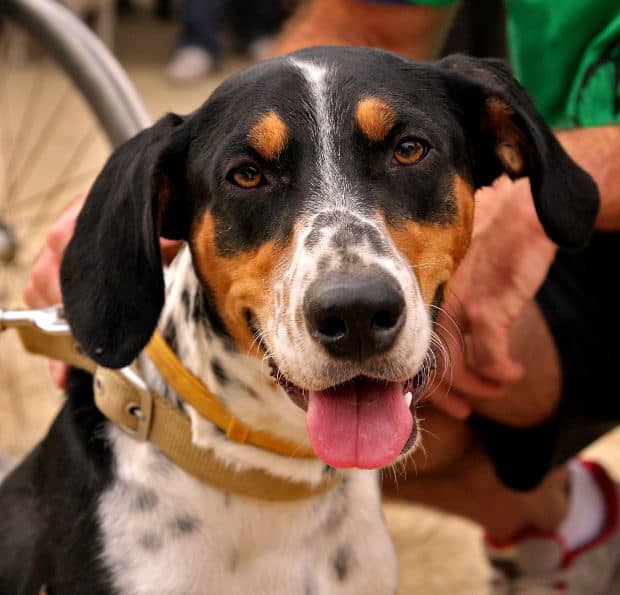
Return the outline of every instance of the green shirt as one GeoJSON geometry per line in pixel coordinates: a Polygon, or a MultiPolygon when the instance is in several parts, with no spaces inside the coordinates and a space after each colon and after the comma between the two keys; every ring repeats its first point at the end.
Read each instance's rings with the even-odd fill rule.
{"type": "MultiPolygon", "coordinates": [[[[559,127],[594,126],[620,122],[620,0],[505,0],[508,17],[508,35],[510,56],[516,76],[533,97],[540,111],[552,126],[559,127]]],[[[433,6],[444,6],[455,4],[454,0],[406,0],[412,3],[433,6]]]]}

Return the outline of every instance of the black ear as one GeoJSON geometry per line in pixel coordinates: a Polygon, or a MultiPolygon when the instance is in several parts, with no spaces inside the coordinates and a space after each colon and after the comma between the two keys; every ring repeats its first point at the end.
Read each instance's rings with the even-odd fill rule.
{"type": "Polygon", "coordinates": [[[113,153],[96,180],[77,221],[75,233],[65,252],[61,268],[61,285],[66,316],[74,334],[85,353],[101,365],[115,369],[129,364],[148,342],[156,326],[164,301],[164,287],[159,239],[160,234],[173,239],[185,238],[189,227],[189,210],[183,199],[184,166],[188,140],[187,125],[180,116],[168,115],[124,144],[113,153]]]}
{"type": "Polygon", "coordinates": [[[458,55],[445,58],[437,63],[445,72],[448,88],[456,103],[464,111],[461,115],[469,141],[473,145],[474,183],[476,188],[489,184],[504,172],[513,178],[528,176],[538,216],[548,236],[560,246],[573,249],[583,247],[592,233],[599,204],[598,190],[592,178],[567,155],[523,88],[514,78],[503,61],[485,60],[458,55]]]}

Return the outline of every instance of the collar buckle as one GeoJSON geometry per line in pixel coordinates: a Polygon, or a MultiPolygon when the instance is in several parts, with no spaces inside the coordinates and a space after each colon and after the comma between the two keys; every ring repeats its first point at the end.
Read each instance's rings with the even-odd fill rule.
{"type": "Polygon", "coordinates": [[[131,367],[125,367],[118,371],[119,375],[123,377],[135,389],[135,393],[139,398],[139,402],[132,400],[128,401],[126,405],[126,411],[127,415],[136,420],[135,428],[127,426],[121,428],[135,439],[139,441],[147,441],[149,437],[153,408],[153,396],[143,380],[131,367]]]}
{"type": "Polygon", "coordinates": [[[152,423],[154,397],[141,377],[130,367],[126,367],[119,370],[113,370],[98,368],[95,374],[94,390],[95,394],[95,401],[99,409],[108,417],[112,419],[121,429],[135,440],[143,442],[149,440],[152,423]]]}

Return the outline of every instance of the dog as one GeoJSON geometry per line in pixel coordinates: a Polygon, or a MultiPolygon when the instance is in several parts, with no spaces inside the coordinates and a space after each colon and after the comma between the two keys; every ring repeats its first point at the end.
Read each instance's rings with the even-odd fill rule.
{"type": "Polygon", "coordinates": [[[65,404],[46,437],[0,486],[0,594],[31,595],[46,587],[48,595],[281,594],[391,594],[397,590],[397,568],[394,550],[382,518],[377,469],[393,464],[415,448],[419,434],[415,415],[432,362],[434,315],[471,236],[475,191],[500,176],[529,177],[538,215],[549,236],[563,247],[577,248],[587,242],[598,206],[595,183],[564,152],[522,88],[500,62],[453,55],[434,64],[414,62],[381,50],[327,47],[307,49],[251,67],[225,81],[200,108],[186,117],[169,114],[112,153],[90,192],[61,266],[64,310],[82,350],[102,367],[121,368],[135,361],[145,383],[190,417],[192,445],[212,454],[235,473],[257,469],[281,480],[315,486],[334,476],[332,487],[311,497],[281,503],[243,496],[204,483],[179,467],[150,442],[136,440],[104,417],[93,403],[92,376],[73,370],[65,404]],[[254,429],[314,450],[316,458],[293,458],[232,440],[172,389],[143,351],[156,327],[181,361],[236,417],[254,429]],[[163,277],[159,236],[186,242],[163,277]]]}

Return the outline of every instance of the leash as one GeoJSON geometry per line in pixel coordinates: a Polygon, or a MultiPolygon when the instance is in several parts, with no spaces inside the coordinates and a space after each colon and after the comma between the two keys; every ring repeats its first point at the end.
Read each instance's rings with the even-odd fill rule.
{"type": "Polygon", "coordinates": [[[96,364],[83,353],[78,343],[72,335],[68,324],[64,317],[64,312],[62,306],[55,306],[50,308],[26,310],[4,310],[0,307],[0,332],[12,328],[16,329],[25,349],[29,352],[65,362],[94,374],[96,364]]]}
{"type": "MultiPolygon", "coordinates": [[[[200,448],[191,442],[191,422],[187,414],[173,405],[168,399],[148,389],[143,380],[131,366],[116,370],[100,367],[83,353],[73,337],[61,306],[38,310],[0,310],[0,331],[15,327],[27,351],[60,360],[94,374],[94,400],[101,413],[138,441],[150,441],[180,467],[203,482],[225,491],[248,497],[276,501],[298,500],[322,494],[342,479],[338,474],[327,477],[317,485],[284,479],[258,469],[234,469],[217,458],[211,449],[200,448]]],[[[160,334],[156,332],[145,351],[166,381],[184,400],[223,431],[229,439],[281,455],[307,459],[316,457],[309,449],[277,437],[268,432],[253,430],[231,414],[218,398],[184,367],[160,334]]]]}

